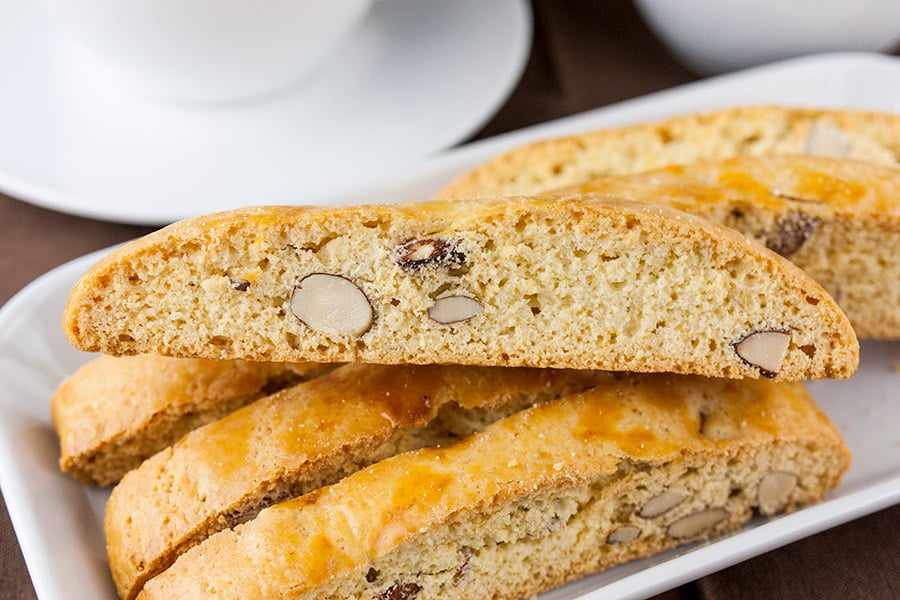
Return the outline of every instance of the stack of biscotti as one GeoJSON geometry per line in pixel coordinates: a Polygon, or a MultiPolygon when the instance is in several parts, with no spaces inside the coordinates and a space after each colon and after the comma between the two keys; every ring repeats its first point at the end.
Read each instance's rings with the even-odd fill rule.
{"type": "Polygon", "coordinates": [[[741,234],[676,209],[604,196],[574,195],[331,208],[267,207],[234,211],[180,222],[116,250],[85,274],[69,299],[63,324],[71,342],[81,349],[116,355],[162,355],[176,361],[350,363],[263,398],[194,430],[126,473],[111,495],[104,524],[112,574],[121,597],[348,598],[515,598],[534,594],[605,567],[736,528],[755,512],[768,515],[820,500],[840,479],[850,460],[840,436],[797,380],[851,376],[858,363],[858,345],[850,322],[825,290],[794,264],[741,234]]]}
{"type": "Polygon", "coordinates": [[[595,193],[665,204],[734,227],[796,263],[827,289],[849,316],[859,336],[882,339],[900,339],[900,169],[900,115],[865,111],[821,110],[760,106],[719,110],[536,142],[517,147],[458,178],[437,195],[441,197],[546,193],[595,193]]]}

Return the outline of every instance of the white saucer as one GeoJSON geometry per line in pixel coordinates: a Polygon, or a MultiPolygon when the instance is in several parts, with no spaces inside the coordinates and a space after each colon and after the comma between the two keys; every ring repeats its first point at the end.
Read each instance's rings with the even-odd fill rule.
{"type": "Polygon", "coordinates": [[[517,82],[526,63],[531,39],[531,12],[525,0],[386,0],[376,3],[361,28],[311,81],[279,96],[251,103],[216,107],[179,104],[143,95],[109,74],[77,48],[65,42],[30,0],[5,0],[0,7],[0,189],[14,197],[63,212],[127,223],[160,224],[193,215],[252,204],[325,203],[371,181],[395,178],[403,169],[475,132],[500,106],[517,82]]]}

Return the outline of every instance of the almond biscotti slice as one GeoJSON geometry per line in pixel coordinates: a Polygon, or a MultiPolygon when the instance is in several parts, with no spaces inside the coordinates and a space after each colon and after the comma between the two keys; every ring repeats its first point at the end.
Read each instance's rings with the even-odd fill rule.
{"type": "Polygon", "coordinates": [[[83,366],[58,387],[51,400],[51,418],[60,442],[60,468],[83,483],[104,486],[116,483],[127,471],[136,467],[145,459],[173,443],[190,430],[220,418],[246,404],[278,390],[317,376],[334,366],[312,363],[274,363],[167,358],[149,355],[125,357],[101,356],[83,366]]]}
{"type": "Polygon", "coordinates": [[[611,376],[602,372],[450,366],[388,366],[353,364],[255,402],[219,421],[196,430],[126,475],[112,493],[106,507],[105,524],[109,562],[121,598],[133,598],[144,582],[170,565],[182,553],[215,532],[251,518],[262,508],[333,482],[369,464],[406,450],[452,442],[482,428],[488,423],[529,406],[584,390],[611,376]]]}
{"type": "Polygon", "coordinates": [[[858,336],[885,339],[900,339],[900,169],[851,160],[816,157],[793,156],[789,157],[745,157],[675,166],[640,174],[604,177],[564,189],[560,193],[600,193],[632,198],[647,198],[722,223],[747,235],[789,259],[809,274],[832,295],[851,320],[858,336]]]}
{"type": "Polygon", "coordinates": [[[662,120],[594,131],[562,138],[534,142],[515,148],[461,176],[442,190],[438,198],[534,194],[607,175],[634,173],[676,164],[684,164],[701,160],[745,156],[797,154],[853,158],[896,167],[900,153],[900,115],[880,112],[794,108],[775,106],[746,106],[678,116],[662,120]]]}
{"type": "Polygon", "coordinates": [[[286,207],[252,208],[183,221],[118,249],[84,275],[70,296],[63,321],[68,337],[78,348],[111,354],[152,353],[191,357],[313,362],[438,363],[691,373],[729,377],[770,377],[788,380],[850,376],[858,364],[858,343],[848,320],[824,290],[796,266],[732,230],[670,208],[593,196],[552,196],[390,205],[367,205],[332,208],[286,207]]]}
{"type": "Polygon", "coordinates": [[[386,459],[331,486],[262,511],[254,520],[214,535],[179,558],[169,569],[148,582],[139,598],[339,599],[356,598],[443,600],[482,598],[511,599],[526,597],[613,565],[736,528],[757,512],[769,515],[820,500],[838,482],[849,464],[849,453],[835,428],[813,403],[801,384],[713,379],[666,375],[643,375],[602,383],[588,392],[521,411],[452,446],[421,450],[386,459]]]}

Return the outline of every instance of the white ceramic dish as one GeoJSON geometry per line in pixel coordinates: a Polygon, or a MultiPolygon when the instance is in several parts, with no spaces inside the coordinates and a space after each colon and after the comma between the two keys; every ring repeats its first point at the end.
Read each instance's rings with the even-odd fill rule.
{"type": "MultiPolygon", "coordinates": [[[[107,571],[101,524],[106,491],[86,489],[57,471],[58,446],[49,423],[48,400],[57,384],[91,357],[73,350],[64,339],[59,325],[65,299],[74,281],[101,253],[92,254],[54,270],[28,286],[0,310],[0,432],[0,484],[40,600],[116,597],[107,571]]],[[[900,423],[900,343],[862,343],[862,367],[850,381],[810,383],[812,393],[841,430],[854,454],[854,463],[840,487],[823,503],[773,520],[757,519],[735,534],[608,570],[542,596],[542,600],[553,600],[646,597],[808,535],[900,502],[900,438],[893,424],[900,423]]],[[[802,60],[708,81],[507,135],[445,154],[394,185],[385,185],[358,200],[422,198],[432,193],[459,172],[520,141],[726,104],[762,102],[871,108],[900,111],[900,61],[865,55],[841,55],[802,60]]]]}
{"type": "Polygon", "coordinates": [[[0,189],[13,196],[54,210],[121,222],[154,224],[248,204],[297,203],[334,193],[401,169],[452,145],[478,129],[500,106],[517,82],[526,63],[531,41],[531,13],[526,0],[459,0],[385,0],[375,3],[359,29],[311,76],[287,92],[252,102],[217,105],[181,104],[146,95],[102,65],[80,47],[66,41],[32,1],[2,0],[0,4],[0,181],[0,189]]]}

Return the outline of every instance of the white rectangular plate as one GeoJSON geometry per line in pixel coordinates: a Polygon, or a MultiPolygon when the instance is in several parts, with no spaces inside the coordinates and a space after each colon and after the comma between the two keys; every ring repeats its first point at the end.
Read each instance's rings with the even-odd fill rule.
{"type": "MultiPolygon", "coordinates": [[[[66,297],[77,278],[101,253],[79,259],[48,273],[25,288],[0,311],[0,457],[0,484],[38,595],[42,599],[113,599],[116,595],[107,569],[101,518],[108,491],[85,488],[57,471],[58,445],[50,424],[49,399],[57,384],[92,357],[70,348],[61,331],[60,320],[66,297]]],[[[637,598],[651,595],[819,531],[900,502],[900,379],[900,343],[868,342],[862,345],[861,369],[850,381],[818,382],[809,385],[812,394],[839,427],[854,455],[853,465],[841,485],[823,503],[786,516],[755,520],[738,532],[703,544],[695,544],[608,570],[544,595],[545,600],[610,597],[637,598]]],[[[813,57],[713,79],[494,138],[440,155],[396,182],[371,187],[353,200],[361,202],[425,199],[458,174],[511,147],[527,141],[720,106],[756,103],[878,109],[900,113],[900,60],[873,55],[843,54],[813,57]]]]}

